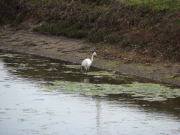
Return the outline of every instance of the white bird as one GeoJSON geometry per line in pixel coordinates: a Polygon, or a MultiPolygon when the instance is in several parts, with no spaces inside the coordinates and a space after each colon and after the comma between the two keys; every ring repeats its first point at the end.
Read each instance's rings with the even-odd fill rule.
{"type": "Polygon", "coordinates": [[[81,66],[81,72],[84,66],[85,70],[86,75],[87,73],[88,72],[91,65],[93,61],[93,57],[98,55],[96,53],[95,51],[92,55],[91,59],[87,58],[82,61],[81,66]]]}

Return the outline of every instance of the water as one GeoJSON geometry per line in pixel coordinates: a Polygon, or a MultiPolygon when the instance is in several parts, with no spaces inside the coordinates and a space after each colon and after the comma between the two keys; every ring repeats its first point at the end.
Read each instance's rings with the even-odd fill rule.
{"type": "Polygon", "coordinates": [[[135,98],[130,94],[123,93],[121,94],[110,94],[106,96],[102,96],[86,95],[73,92],[66,92],[54,89],[49,89],[49,86],[53,86],[56,81],[66,82],[100,84],[107,84],[120,85],[133,84],[134,82],[147,83],[150,81],[120,74],[114,77],[109,73],[95,68],[91,68],[91,72],[87,76],[79,72],[79,66],[69,63],[61,61],[27,55],[13,53],[1,52],[0,55],[0,112],[0,134],[7,135],[30,135],[34,134],[41,135],[54,135],[58,134],[75,135],[75,134],[82,135],[127,135],[131,134],[138,135],[145,134],[149,135],[156,134],[163,134],[176,135],[180,134],[180,98],[172,98],[162,102],[156,101],[151,102],[144,100],[139,100],[135,98]]]}

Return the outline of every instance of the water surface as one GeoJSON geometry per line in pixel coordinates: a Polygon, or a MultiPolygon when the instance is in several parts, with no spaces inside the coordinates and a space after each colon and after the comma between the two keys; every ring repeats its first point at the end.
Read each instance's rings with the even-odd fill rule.
{"type": "MultiPolygon", "coordinates": [[[[145,134],[149,135],[156,134],[164,134],[175,135],[180,133],[180,98],[178,97],[166,98],[166,100],[160,101],[154,101],[142,100],[142,98],[136,97],[132,94],[124,93],[117,94],[111,93],[101,96],[94,94],[87,95],[79,90],[75,91],[70,91],[69,88],[72,84],[78,86],[83,83],[82,90],[87,85],[95,85],[96,89],[93,88],[94,91],[100,91],[100,88],[108,85],[122,87],[132,87],[129,85],[138,84],[150,85],[149,84],[161,86],[163,84],[156,84],[152,81],[148,80],[101,70],[102,69],[91,68],[91,72],[87,75],[80,73],[79,65],[56,60],[29,55],[18,54],[16,53],[0,52],[0,130],[0,134],[7,135],[29,135],[35,134],[44,135],[54,135],[58,134],[75,135],[73,134],[84,135],[127,135],[132,134],[136,135],[145,134]],[[64,88],[68,82],[69,86],[64,88]]],[[[161,87],[166,88],[166,85],[161,87]]],[[[89,92],[92,89],[88,88],[89,92]]]]}

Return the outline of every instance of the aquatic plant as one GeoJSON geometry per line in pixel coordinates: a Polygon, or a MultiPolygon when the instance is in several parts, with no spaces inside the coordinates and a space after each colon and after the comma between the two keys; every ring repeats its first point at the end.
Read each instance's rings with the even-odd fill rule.
{"type": "Polygon", "coordinates": [[[57,81],[51,86],[47,86],[48,89],[52,90],[56,90],[57,92],[70,93],[76,93],[85,95],[96,96],[107,96],[110,94],[129,94],[133,97],[139,100],[156,101],[164,101],[168,99],[169,98],[173,98],[180,97],[180,90],[178,89],[173,89],[159,84],[147,83],[136,83],[124,85],[120,85],[104,84],[99,84],[85,83],[81,83],[65,81],[57,81]]]}

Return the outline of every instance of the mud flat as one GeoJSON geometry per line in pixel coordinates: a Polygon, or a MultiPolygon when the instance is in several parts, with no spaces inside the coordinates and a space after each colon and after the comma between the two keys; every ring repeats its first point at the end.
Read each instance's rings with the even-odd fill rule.
{"type": "MultiPolygon", "coordinates": [[[[83,58],[90,57],[93,51],[96,51],[98,55],[98,51],[93,44],[88,43],[84,40],[72,39],[64,37],[54,36],[43,35],[38,33],[26,30],[16,30],[10,27],[0,27],[0,49],[30,54],[53,58],[80,64],[83,58]]],[[[118,61],[106,58],[99,56],[95,58],[95,60],[92,66],[96,67],[119,72],[126,74],[142,77],[153,80],[171,84],[180,87],[180,63],[167,63],[149,64],[127,63],[123,61],[118,61]]]]}

